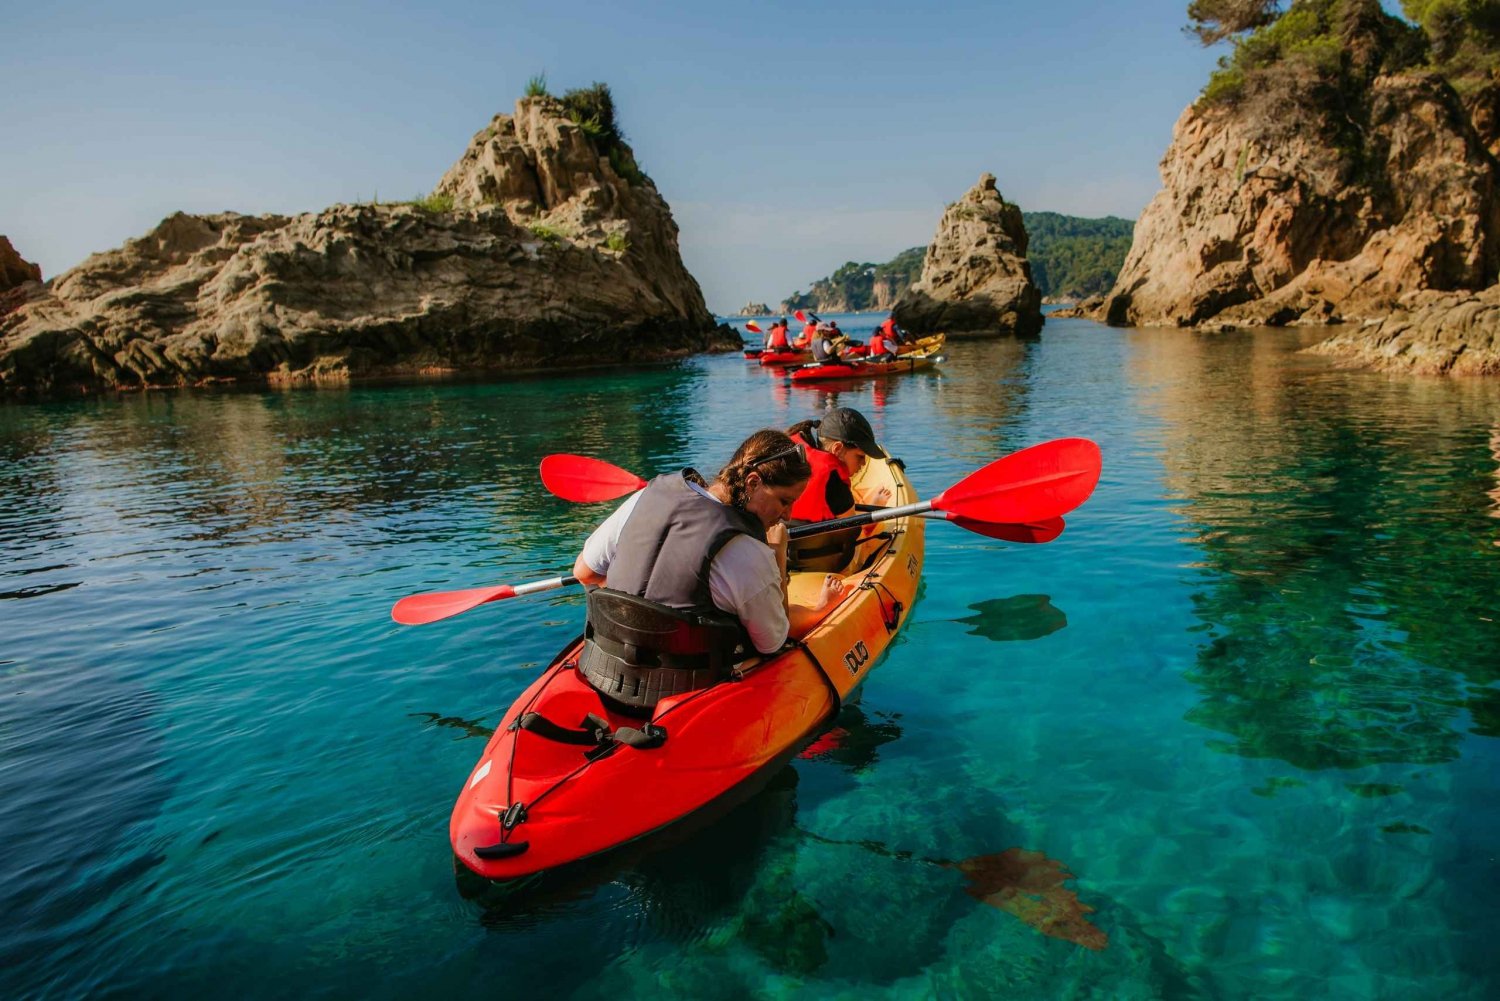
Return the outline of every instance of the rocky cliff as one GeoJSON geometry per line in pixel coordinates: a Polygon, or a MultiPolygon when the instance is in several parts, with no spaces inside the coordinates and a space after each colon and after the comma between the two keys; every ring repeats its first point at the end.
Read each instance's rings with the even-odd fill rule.
{"type": "MultiPolygon", "coordinates": [[[[1344,332],[1323,349],[1387,366],[1444,372],[1452,368],[1469,333],[1472,310],[1454,315],[1458,327],[1444,331],[1442,303],[1462,300],[1494,284],[1500,268],[1500,166],[1494,156],[1500,93],[1493,85],[1472,89],[1465,101],[1444,76],[1425,66],[1422,38],[1368,0],[1329,2],[1294,2],[1281,20],[1241,44],[1199,102],[1182,113],[1161,166],[1163,186],[1136,225],[1133,245],[1115,285],[1096,314],[1111,324],[1201,326],[1362,323],[1361,332],[1344,332]]],[[[1500,356],[1469,356],[1461,368],[1500,369],[1500,356]]]]}
{"type": "Polygon", "coordinates": [[[1327,323],[1384,317],[1406,294],[1426,289],[1480,289],[1492,280],[1500,263],[1500,206],[1495,183],[1495,162],[1470,126],[1455,93],[1432,74],[1378,76],[1369,92],[1369,131],[1362,146],[1341,145],[1339,110],[1308,96],[1315,88],[1286,88],[1276,130],[1241,108],[1187,109],[1179,120],[1162,167],[1164,186],[1140,219],[1130,254],[1105,305],[1107,321],[1118,324],[1327,323]]]}
{"type": "Polygon", "coordinates": [[[926,252],[921,277],[893,307],[892,314],[900,325],[917,334],[945,331],[952,337],[1037,336],[1042,325],[1039,294],[1026,260],[1027,236],[1019,207],[1005,201],[998,190],[994,176],[986,173],[968,193],[948,207],[926,252]]]}
{"type": "Polygon", "coordinates": [[[231,381],[289,382],[381,374],[533,368],[667,357],[740,342],[716,326],[696,283],[682,265],[670,210],[622,141],[603,151],[555,98],[521,99],[513,116],[496,115],[442,179],[432,197],[412,204],[341,205],[300,216],[173,215],[148,234],[90,259],[48,283],[43,294],[0,320],[0,390],[7,394],[75,392],[231,381]]]}

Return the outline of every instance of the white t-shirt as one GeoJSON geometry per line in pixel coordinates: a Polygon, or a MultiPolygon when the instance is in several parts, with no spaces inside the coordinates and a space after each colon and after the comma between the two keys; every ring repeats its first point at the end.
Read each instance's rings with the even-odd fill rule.
{"type": "MultiPolygon", "coordinates": [[[[734,537],[722,547],[710,565],[709,580],[711,598],[715,607],[739,617],[759,653],[768,654],[780,649],[787,639],[789,628],[781,579],[774,552],[770,547],[750,536],[741,534],[734,537]]],[[[597,573],[605,576],[616,553],[622,530],[642,493],[637,491],[591,533],[582,551],[583,561],[597,573]]],[[[721,504],[712,494],[696,484],[688,484],[698,492],[721,504]]]]}

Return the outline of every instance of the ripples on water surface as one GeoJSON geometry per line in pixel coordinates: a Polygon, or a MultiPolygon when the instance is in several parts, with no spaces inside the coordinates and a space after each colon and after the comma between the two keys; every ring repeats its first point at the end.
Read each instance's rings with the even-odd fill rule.
{"type": "Polygon", "coordinates": [[[1082,321],[1052,321],[1039,344],[957,343],[943,372],[829,390],[790,388],[736,357],[697,358],[675,367],[518,381],[276,393],[172,394],[0,409],[0,913],[0,995],[443,996],[484,984],[507,993],[796,997],[1479,998],[1496,996],[1500,602],[1500,385],[1350,374],[1294,352],[1310,335],[1110,331],[1082,321]],[[416,630],[389,623],[391,602],[410,592],[535,579],[563,571],[601,511],[545,497],[534,470],[548,451],[593,453],[640,472],[720,462],[745,431],[808,417],[834,400],[861,408],[929,493],[1015,447],[1074,433],[1098,439],[1107,463],[1099,491],[1054,544],[1024,548],[934,527],[923,600],[832,744],[794,765],[730,817],[670,849],[512,900],[471,902],[455,886],[445,828],[451,803],[502,710],[581,623],[577,593],[509,602],[416,630]],[[932,863],[1023,849],[1062,867],[1108,945],[1097,951],[1039,932],[1017,915],[971,900],[959,873],[932,863]]]}

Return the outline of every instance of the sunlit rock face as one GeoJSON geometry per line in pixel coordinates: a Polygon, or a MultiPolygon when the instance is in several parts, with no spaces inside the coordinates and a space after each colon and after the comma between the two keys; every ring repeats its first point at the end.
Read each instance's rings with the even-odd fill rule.
{"type": "Polygon", "coordinates": [[[13,395],[242,381],[279,383],[407,373],[525,369],[671,357],[715,347],[725,340],[681,260],[670,210],[623,142],[605,156],[553,97],[518,101],[515,116],[498,115],[472,141],[429,198],[416,203],[340,205],[296,216],[173,215],[145,236],[89,258],[0,321],[0,392],[13,395]]]}
{"type": "Polygon", "coordinates": [[[1162,165],[1163,188],[1141,217],[1130,254],[1103,308],[1108,322],[1126,325],[1161,325],[1326,323],[1380,318],[1397,308],[1403,296],[1426,289],[1478,290],[1493,280],[1500,261],[1500,205],[1495,186],[1495,162],[1469,125],[1456,95],[1437,77],[1400,75],[1377,78],[1368,94],[1370,131],[1362,148],[1347,141],[1335,109],[1322,105],[1315,86],[1302,90],[1282,84],[1279,92],[1246,106],[1185,110],[1162,165]],[[1263,116],[1278,113],[1276,128],[1269,128],[1263,116]]]}
{"type": "Polygon", "coordinates": [[[970,191],[946,209],[924,261],[922,276],[895,304],[891,312],[900,325],[918,335],[945,331],[951,337],[1036,336],[1042,327],[1041,298],[1026,260],[1027,237],[1019,206],[1004,201],[993,175],[986,173],[970,191]]]}
{"type": "Polygon", "coordinates": [[[1288,63],[1248,79],[1243,95],[1233,102],[1201,102],[1183,112],[1161,165],[1163,187],[1138,221],[1132,248],[1113,290],[1091,315],[1112,324],[1208,327],[1357,324],[1318,349],[1362,364],[1427,373],[1500,373],[1500,352],[1488,325],[1493,300],[1480,295],[1500,277],[1500,169],[1493,152],[1500,144],[1500,86],[1490,83],[1461,97],[1439,74],[1409,69],[1394,73],[1385,15],[1372,6],[1344,39],[1357,85],[1337,85],[1307,66],[1288,63]]]}

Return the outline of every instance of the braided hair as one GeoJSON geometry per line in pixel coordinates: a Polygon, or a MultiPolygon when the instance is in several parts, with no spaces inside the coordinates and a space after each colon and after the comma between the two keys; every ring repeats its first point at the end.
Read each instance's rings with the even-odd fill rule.
{"type": "Polygon", "coordinates": [[[762,429],[749,436],[737,449],[729,462],[719,472],[716,482],[724,485],[728,491],[730,506],[744,511],[746,502],[746,479],[751,472],[757,473],[765,484],[774,487],[786,487],[809,480],[811,468],[805,456],[787,434],[773,429],[762,429]]]}

